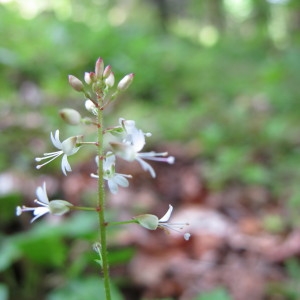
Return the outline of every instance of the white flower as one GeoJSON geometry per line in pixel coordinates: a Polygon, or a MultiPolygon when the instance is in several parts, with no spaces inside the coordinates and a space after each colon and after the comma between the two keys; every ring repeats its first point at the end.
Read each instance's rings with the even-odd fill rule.
{"type": "MultiPolygon", "coordinates": [[[[155,230],[159,228],[166,230],[168,233],[170,229],[171,230],[178,232],[184,228],[182,227],[189,225],[188,223],[172,223],[168,222],[171,216],[173,209],[172,205],[169,205],[169,208],[165,215],[161,218],[160,219],[155,215],[150,214],[146,214],[135,217],[135,220],[142,226],[147,229],[151,230],[155,230]]],[[[189,240],[191,234],[187,232],[188,233],[184,233],[184,238],[185,240],[189,240]]]]}
{"type": "Polygon", "coordinates": [[[37,199],[33,201],[41,206],[39,207],[31,207],[21,206],[23,207],[18,206],[16,209],[16,215],[19,216],[24,212],[27,211],[33,211],[34,218],[31,221],[31,223],[35,221],[38,218],[42,216],[47,213],[50,213],[56,215],[62,215],[69,211],[70,207],[72,204],[64,200],[52,200],[50,203],[49,201],[46,190],[46,184],[44,181],[43,187],[38,187],[36,190],[37,199]]]}
{"type": "MultiPolygon", "coordinates": [[[[129,181],[125,178],[133,178],[131,177],[133,176],[124,174],[116,173],[115,170],[115,154],[114,156],[112,152],[107,152],[106,157],[103,162],[103,177],[108,183],[109,190],[115,195],[118,191],[118,186],[127,187],[129,186],[129,181]]],[[[97,155],[95,159],[96,161],[98,167],[99,165],[99,158],[97,155]]],[[[99,176],[95,174],[91,174],[91,177],[95,178],[99,178],[99,176]]]]}
{"type": "MultiPolygon", "coordinates": [[[[124,118],[120,118],[119,121],[119,123],[123,129],[124,133],[123,138],[123,143],[127,143],[132,144],[133,142],[133,136],[137,134],[141,131],[135,125],[135,121],[133,120],[125,120],[124,118]]],[[[148,132],[149,133],[143,133],[145,136],[150,137],[152,134],[148,132]]]]}
{"type": "Polygon", "coordinates": [[[175,160],[173,156],[165,157],[169,154],[166,152],[157,153],[153,151],[149,152],[140,152],[143,148],[145,144],[145,136],[149,136],[151,133],[145,133],[141,130],[135,127],[135,121],[130,120],[119,119],[126,133],[126,135],[123,140],[123,143],[119,143],[115,142],[110,143],[117,155],[124,159],[128,161],[138,161],[142,167],[145,171],[149,171],[152,177],[156,176],[155,172],[151,165],[144,161],[144,159],[170,163],[168,164],[173,164],[175,160]]]}
{"type": "Polygon", "coordinates": [[[59,130],[56,130],[55,135],[54,137],[52,133],[52,131],[50,135],[52,143],[59,151],[57,151],[49,153],[44,153],[44,157],[34,159],[38,162],[42,161],[43,160],[49,160],[41,165],[37,165],[36,168],[39,169],[45,165],[49,163],[58,157],[62,155],[63,155],[61,165],[62,172],[66,175],[67,175],[67,171],[70,172],[72,171],[71,167],[68,161],[68,156],[75,154],[79,149],[81,147],[76,147],[76,145],[81,137],[77,136],[74,136],[67,139],[62,142],[60,141],[59,136],[59,130]]]}

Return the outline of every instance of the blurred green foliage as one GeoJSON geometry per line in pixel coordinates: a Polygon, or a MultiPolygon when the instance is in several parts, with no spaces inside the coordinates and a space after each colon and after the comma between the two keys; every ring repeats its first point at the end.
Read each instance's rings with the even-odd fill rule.
{"type": "MultiPolygon", "coordinates": [[[[300,65],[299,4],[297,0],[275,5],[264,1],[251,0],[245,1],[174,1],[173,5],[164,7],[155,6],[151,1],[132,1],[127,4],[122,1],[57,0],[53,1],[38,1],[32,6],[16,1],[0,4],[0,76],[0,119],[1,137],[0,168],[3,172],[12,171],[36,176],[32,159],[48,148],[49,143],[46,139],[51,131],[63,126],[56,113],[60,108],[71,106],[83,112],[80,97],[67,84],[67,74],[73,74],[82,79],[83,71],[92,70],[95,59],[100,56],[115,69],[116,78],[127,72],[136,72],[134,87],[117,103],[111,120],[119,117],[130,118],[134,117],[141,126],[154,133],[152,140],[154,144],[159,140],[176,141],[197,149],[196,159],[200,161],[209,187],[221,189],[233,183],[264,186],[291,211],[291,223],[296,225],[300,201],[299,183],[300,179],[300,130],[299,73],[300,65]]],[[[94,277],[88,277],[79,283],[80,273],[88,267],[91,258],[84,255],[72,262],[68,261],[68,240],[74,238],[91,243],[94,237],[89,234],[93,225],[91,220],[83,216],[84,222],[70,220],[50,229],[44,223],[18,235],[7,236],[10,220],[14,215],[14,206],[22,202],[22,196],[13,192],[1,197],[0,223],[6,232],[1,233],[0,264],[1,276],[12,291],[12,299],[37,299],[42,292],[69,278],[63,289],[54,292],[46,299],[84,299],[69,295],[78,293],[79,284],[84,286],[91,300],[94,294],[94,277]],[[49,285],[36,289],[36,284],[41,283],[39,264],[44,265],[52,275],[49,285]],[[24,289],[16,288],[19,284],[11,278],[29,273],[24,289]],[[36,295],[26,298],[28,290],[35,291],[36,295]],[[23,257],[21,268],[17,262],[23,257]]],[[[116,252],[115,263],[128,260],[131,252],[116,252]]],[[[209,299],[227,299],[222,290],[217,290],[209,299]]],[[[7,298],[7,288],[1,284],[0,291],[3,299],[7,298]]],[[[64,136],[73,133],[73,128],[64,126],[64,136]]]]}
{"type": "Polygon", "coordinates": [[[210,292],[203,293],[197,298],[194,300],[231,300],[231,298],[228,294],[224,289],[218,288],[220,289],[216,289],[210,292]]]}

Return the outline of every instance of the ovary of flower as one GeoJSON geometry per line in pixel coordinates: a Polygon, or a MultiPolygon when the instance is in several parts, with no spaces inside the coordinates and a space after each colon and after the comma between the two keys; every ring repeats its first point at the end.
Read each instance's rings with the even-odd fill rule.
{"type": "Polygon", "coordinates": [[[36,168],[39,169],[45,165],[49,163],[58,157],[62,155],[63,155],[61,165],[62,172],[67,176],[67,172],[71,172],[72,170],[70,165],[68,161],[68,156],[75,154],[79,149],[76,145],[79,139],[79,137],[75,136],[69,138],[61,142],[59,138],[59,130],[57,130],[56,129],[54,137],[52,133],[52,131],[50,135],[52,143],[59,151],[57,151],[49,153],[44,153],[44,157],[34,159],[38,162],[42,161],[43,160],[47,160],[46,162],[40,165],[37,165],[36,168]]]}
{"type": "Polygon", "coordinates": [[[142,167],[145,171],[149,171],[153,179],[156,175],[155,172],[151,165],[147,163],[144,159],[156,161],[165,162],[171,164],[173,164],[175,160],[173,156],[165,157],[169,154],[166,152],[157,153],[153,151],[149,152],[140,152],[143,148],[145,144],[145,134],[140,130],[135,128],[133,125],[127,138],[123,140],[123,143],[110,143],[112,147],[116,153],[118,155],[122,158],[128,161],[133,161],[135,160],[139,162],[142,167]]]}
{"type": "Polygon", "coordinates": [[[33,201],[41,206],[39,207],[31,207],[21,206],[23,207],[18,206],[16,209],[16,215],[19,216],[24,212],[27,211],[33,211],[34,218],[31,221],[31,223],[35,221],[38,218],[42,216],[47,213],[50,213],[56,215],[62,215],[69,211],[69,207],[73,205],[72,204],[64,200],[53,200],[49,202],[46,189],[46,182],[45,184],[44,182],[43,187],[38,187],[36,190],[37,199],[33,201]]]}
{"type": "MultiPolygon", "coordinates": [[[[128,182],[127,178],[132,178],[132,176],[131,175],[116,173],[115,170],[115,154],[114,156],[112,152],[107,152],[106,157],[103,162],[103,178],[107,181],[109,189],[115,195],[118,191],[118,186],[127,187],[129,186],[129,182],[128,182]]],[[[99,158],[97,155],[95,159],[97,166],[99,166],[99,158]]],[[[95,178],[99,178],[99,175],[93,174],[91,174],[91,177],[95,178]]]]}

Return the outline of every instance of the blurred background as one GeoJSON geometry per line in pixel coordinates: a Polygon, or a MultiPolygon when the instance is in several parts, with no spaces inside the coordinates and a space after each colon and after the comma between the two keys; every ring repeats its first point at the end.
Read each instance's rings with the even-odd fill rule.
{"type": "Polygon", "coordinates": [[[300,298],[299,277],[300,232],[299,228],[300,194],[300,74],[300,2],[296,0],[104,0],[0,0],[0,128],[1,132],[0,147],[0,300],[35,299],[60,300],[105,299],[92,245],[97,239],[97,217],[91,213],[71,213],[61,218],[47,216],[30,225],[31,213],[15,217],[15,206],[24,204],[33,207],[36,187],[46,182],[50,199],[65,199],[77,205],[95,206],[96,183],[89,173],[95,172],[94,149],[87,148],[69,159],[74,171],[66,177],[61,174],[59,160],[36,171],[34,158],[53,149],[49,137],[51,131],[60,129],[62,140],[74,134],[84,134],[86,140],[93,140],[93,131],[86,126],[78,128],[63,124],[57,113],[62,108],[71,107],[88,116],[84,109],[84,99],[70,88],[67,78],[68,73],[83,79],[84,71],[93,71],[95,61],[99,57],[112,66],[117,80],[129,72],[135,72],[134,83],[106,113],[107,126],[116,125],[119,117],[135,120],[140,129],[154,133],[147,143],[148,150],[167,151],[176,157],[175,165],[152,164],[157,172],[155,181],[138,166],[119,161],[118,172],[134,175],[128,189],[121,189],[117,196],[108,196],[109,219],[126,220],[137,214],[148,212],[162,216],[170,204],[175,206],[174,220],[187,221],[192,237],[187,243],[179,233],[167,235],[164,231],[149,232],[135,225],[110,229],[109,236],[111,271],[113,279],[113,299],[246,300],[250,299],[295,300],[300,298]]]}

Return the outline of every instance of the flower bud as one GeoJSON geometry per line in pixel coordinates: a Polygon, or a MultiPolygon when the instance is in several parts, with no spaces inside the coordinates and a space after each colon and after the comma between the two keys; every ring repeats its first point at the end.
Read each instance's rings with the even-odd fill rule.
{"type": "Polygon", "coordinates": [[[114,74],[111,72],[107,78],[106,77],[105,82],[106,86],[110,88],[113,87],[115,81],[114,74]]]}
{"type": "Polygon", "coordinates": [[[85,82],[89,85],[90,84],[92,83],[91,72],[85,72],[84,77],[85,82]]]}
{"type": "Polygon", "coordinates": [[[99,114],[98,113],[97,108],[93,101],[92,101],[89,99],[85,101],[85,107],[87,110],[88,111],[95,115],[99,114]]]}
{"type": "Polygon", "coordinates": [[[79,124],[81,120],[81,116],[79,112],[73,109],[67,108],[63,108],[65,109],[60,110],[59,114],[66,123],[72,125],[77,125],[79,124]]]}
{"type": "Polygon", "coordinates": [[[138,216],[134,218],[137,222],[139,224],[143,227],[150,230],[156,230],[159,224],[159,220],[157,216],[150,214],[145,214],[138,216]]]}
{"type": "Polygon", "coordinates": [[[97,79],[102,78],[103,73],[104,69],[104,63],[102,58],[98,58],[98,60],[96,62],[95,67],[95,71],[96,77],[97,79]]]}
{"type": "Polygon", "coordinates": [[[107,78],[111,73],[112,71],[111,70],[111,66],[109,65],[107,66],[106,66],[103,72],[103,78],[107,78]]]}
{"type": "Polygon", "coordinates": [[[118,84],[118,90],[123,91],[124,91],[129,87],[133,80],[134,76],[134,74],[132,73],[129,74],[122,78],[118,84]]]}
{"type": "Polygon", "coordinates": [[[72,88],[77,91],[80,92],[84,91],[84,86],[82,82],[83,81],[81,81],[76,77],[72,75],[69,75],[68,80],[69,78],[69,82],[72,88]]]}
{"type": "Polygon", "coordinates": [[[49,202],[49,207],[50,213],[54,214],[55,215],[62,215],[66,213],[70,210],[70,206],[74,206],[72,204],[67,201],[63,200],[53,200],[49,202]]]}

